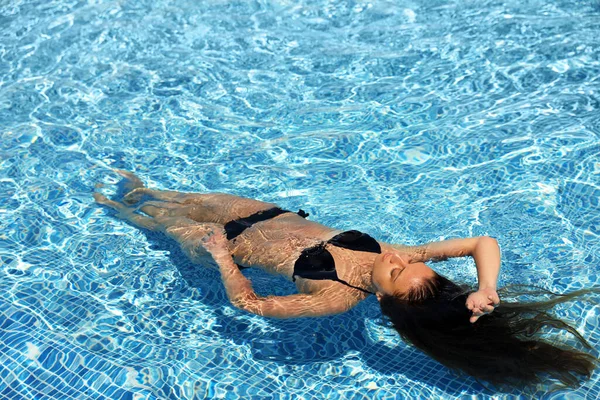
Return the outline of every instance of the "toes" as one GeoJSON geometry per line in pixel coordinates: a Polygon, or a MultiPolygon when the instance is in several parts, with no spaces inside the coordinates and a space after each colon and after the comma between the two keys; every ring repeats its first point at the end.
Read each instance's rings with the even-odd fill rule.
{"type": "Polygon", "coordinates": [[[96,192],[92,194],[96,202],[100,204],[104,204],[105,205],[109,200],[103,195],[100,193],[96,192]]]}

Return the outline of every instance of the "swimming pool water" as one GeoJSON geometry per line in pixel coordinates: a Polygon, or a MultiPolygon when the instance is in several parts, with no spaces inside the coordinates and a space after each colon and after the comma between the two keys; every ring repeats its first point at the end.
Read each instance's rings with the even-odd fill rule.
{"type": "MultiPolygon", "coordinates": [[[[599,373],[578,390],[530,393],[488,391],[470,378],[460,378],[399,340],[383,320],[374,298],[345,314],[328,318],[293,320],[262,319],[230,307],[216,271],[190,264],[166,239],[141,233],[94,204],[90,195],[99,182],[107,194],[116,193],[114,167],[137,172],[151,187],[187,191],[221,191],[275,202],[288,209],[304,208],[313,220],[341,229],[360,229],[383,241],[413,244],[446,238],[491,235],[498,239],[504,253],[500,284],[531,283],[560,292],[599,284],[600,224],[600,6],[597,1],[215,1],[7,1],[0,3],[0,387],[1,399],[89,399],[324,398],[367,399],[541,396],[545,398],[600,398],[599,373]]],[[[600,345],[598,298],[558,308],[557,314],[571,321],[598,351],[600,345]]],[[[435,264],[435,268],[454,280],[475,284],[474,262],[463,259],[435,264]]],[[[293,293],[290,283],[256,271],[246,271],[261,295],[293,293]]]]}

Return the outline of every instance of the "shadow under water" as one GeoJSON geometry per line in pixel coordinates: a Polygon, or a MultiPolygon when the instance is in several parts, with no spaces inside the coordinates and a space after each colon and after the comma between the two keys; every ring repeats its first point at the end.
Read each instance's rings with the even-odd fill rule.
{"type": "MultiPolygon", "coordinates": [[[[416,349],[406,346],[399,337],[393,347],[370,338],[367,320],[377,314],[375,323],[382,326],[386,323],[380,313],[378,304],[373,296],[344,314],[316,318],[278,319],[266,318],[267,329],[252,329],[249,318],[260,318],[237,309],[234,315],[223,310],[230,310],[225,291],[220,279],[220,275],[212,259],[208,259],[205,266],[192,263],[174,241],[159,233],[141,229],[151,244],[151,249],[165,252],[187,285],[197,290],[199,296],[194,299],[210,306],[216,319],[211,328],[212,332],[224,340],[248,347],[254,360],[271,362],[292,366],[321,364],[325,362],[356,357],[370,368],[388,377],[389,385],[403,384],[407,379],[433,386],[453,395],[472,393],[480,393],[486,389],[470,377],[458,377],[452,372],[416,349]]],[[[297,293],[294,284],[283,277],[270,275],[258,269],[244,269],[242,273],[250,279],[257,294],[283,296],[297,293]]],[[[193,332],[202,336],[202,331],[193,332]]],[[[115,215],[113,210],[108,209],[111,214],[115,215]]]]}

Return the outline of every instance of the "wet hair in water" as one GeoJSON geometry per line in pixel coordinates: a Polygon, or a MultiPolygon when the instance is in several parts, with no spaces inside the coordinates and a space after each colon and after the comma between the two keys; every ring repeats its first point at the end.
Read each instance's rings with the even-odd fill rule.
{"type": "Polygon", "coordinates": [[[389,318],[401,337],[450,369],[468,374],[478,380],[488,382],[499,387],[528,387],[542,382],[550,377],[559,381],[565,386],[576,387],[585,379],[589,379],[598,362],[598,358],[575,347],[577,346],[592,350],[591,346],[573,327],[548,313],[553,306],[567,301],[586,298],[595,293],[600,293],[600,288],[582,290],[560,295],[542,289],[523,286],[517,286],[500,291],[513,296],[525,295],[545,299],[537,301],[504,301],[490,314],[482,316],[474,323],[468,322],[471,315],[465,304],[470,293],[467,287],[457,285],[437,273],[433,278],[415,287],[404,296],[383,296],[380,300],[382,312],[389,318]],[[555,330],[568,332],[574,340],[574,345],[567,344],[555,330]],[[554,328],[549,334],[548,328],[554,328]]]}

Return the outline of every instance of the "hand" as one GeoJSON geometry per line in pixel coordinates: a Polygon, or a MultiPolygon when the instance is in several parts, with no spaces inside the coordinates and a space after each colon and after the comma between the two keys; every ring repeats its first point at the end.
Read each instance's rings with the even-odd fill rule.
{"type": "Polygon", "coordinates": [[[500,300],[496,290],[490,288],[482,289],[469,295],[466,302],[466,307],[473,312],[469,322],[473,323],[477,321],[480,316],[493,312],[495,307],[499,305],[500,300]]]}
{"type": "Polygon", "coordinates": [[[192,261],[198,262],[202,262],[207,252],[210,253],[214,260],[218,262],[220,258],[225,257],[231,258],[226,237],[222,225],[209,223],[197,223],[193,221],[187,224],[180,223],[169,227],[165,229],[165,233],[170,237],[174,239],[180,244],[181,248],[192,261]]]}
{"type": "Polygon", "coordinates": [[[201,239],[201,245],[216,259],[223,256],[231,257],[228,245],[228,241],[226,237],[225,232],[222,225],[214,224],[202,224],[205,228],[205,235],[201,239]]]}

